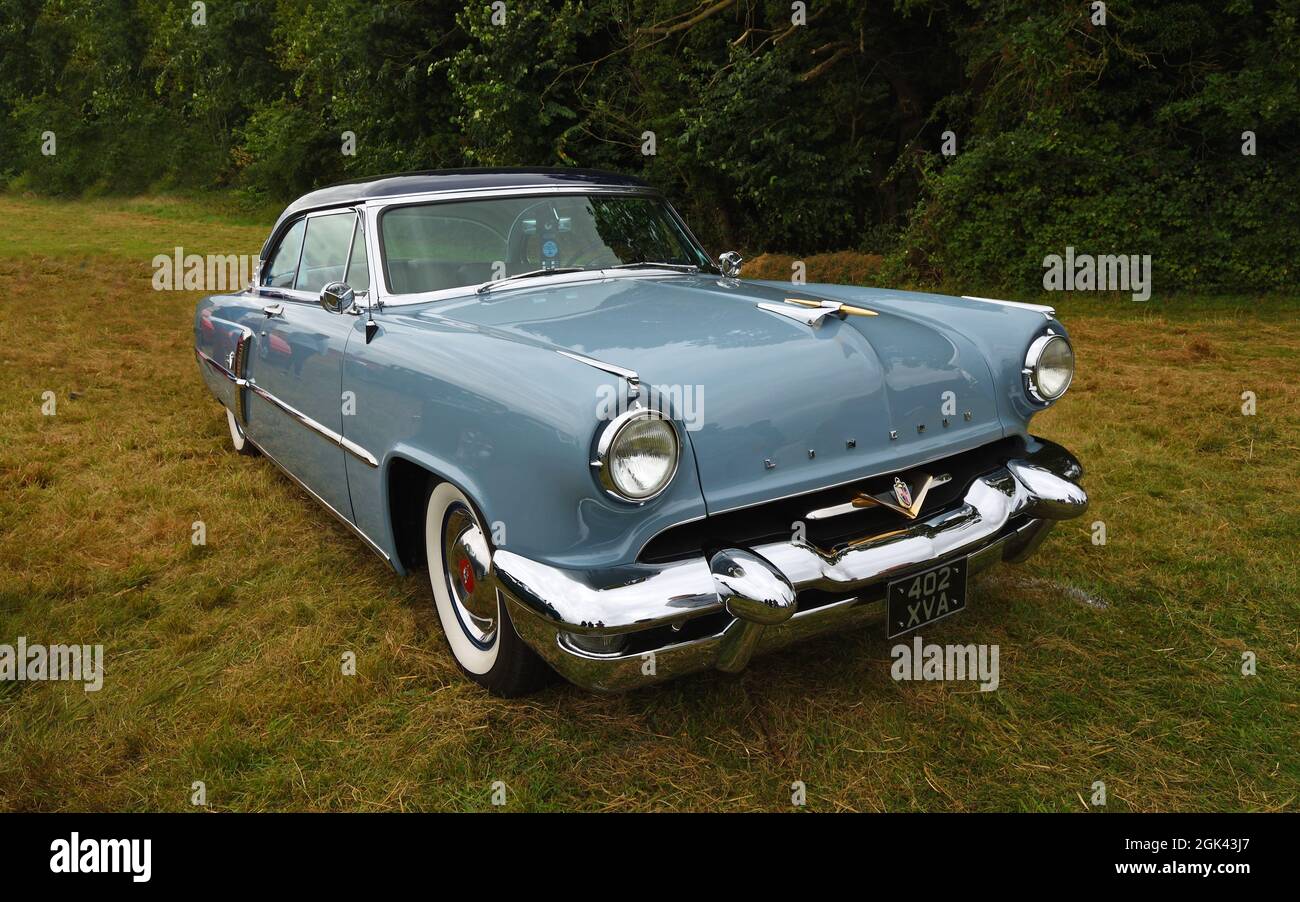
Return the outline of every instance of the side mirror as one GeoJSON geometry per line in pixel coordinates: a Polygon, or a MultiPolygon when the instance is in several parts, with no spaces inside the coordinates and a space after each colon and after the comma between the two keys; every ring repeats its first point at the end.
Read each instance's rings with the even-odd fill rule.
{"type": "Polygon", "coordinates": [[[354,305],[354,290],[344,282],[335,281],[328,284],[322,289],[319,300],[320,305],[327,311],[340,314],[351,310],[354,305]]]}
{"type": "Polygon", "coordinates": [[[743,259],[740,254],[734,251],[728,251],[721,254],[718,259],[721,270],[724,276],[731,278],[738,277],[743,259]]]}

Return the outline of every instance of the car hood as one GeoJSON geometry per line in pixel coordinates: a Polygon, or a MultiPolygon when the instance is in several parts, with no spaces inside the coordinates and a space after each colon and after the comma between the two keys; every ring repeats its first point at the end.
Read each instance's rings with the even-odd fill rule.
{"type": "MultiPolygon", "coordinates": [[[[519,341],[544,344],[636,371],[642,382],[672,410],[692,446],[706,504],[712,513],[914,466],[1001,438],[1006,432],[998,418],[993,376],[982,354],[971,341],[930,314],[911,311],[905,293],[858,291],[878,316],[827,317],[815,327],[758,307],[761,302],[787,307],[786,297],[817,298],[816,291],[706,276],[630,276],[498,289],[489,295],[438,304],[435,313],[519,341]]],[[[594,418],[610,398],[591,398],[594,418]]]]}

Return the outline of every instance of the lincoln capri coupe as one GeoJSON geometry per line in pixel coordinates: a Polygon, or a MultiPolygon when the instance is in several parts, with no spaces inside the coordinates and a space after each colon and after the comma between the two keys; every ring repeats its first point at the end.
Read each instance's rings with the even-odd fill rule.
{"type": "Polygon", "coordinates": [[[1074,357],[1066,331],[1046,305],[835,285],[743,280],[735,252],[712,259],[662,194],[637,179],[588,169],[444,171],[393,176],[314,190],[285,209],[262,249],[255,279],[245,290],[202,298],[195,317],[196,354],[205,383],[224,407],[234,449],[269,457],[398,573],[427,568],[435,608],[454,658],[469,677],[501,696],[528,693],[556,672],[581,687],[615,692],[706,669],[740,672],[755,655],[811,636],[875,622],[891,638],[963,611],[971,575],[1000,561],[1022,562],[1057,522],[1086,510],[1080,463],[1064,448],[1029,433],[1031,418],[1063,397],[1073,377],[1074,357]]]}

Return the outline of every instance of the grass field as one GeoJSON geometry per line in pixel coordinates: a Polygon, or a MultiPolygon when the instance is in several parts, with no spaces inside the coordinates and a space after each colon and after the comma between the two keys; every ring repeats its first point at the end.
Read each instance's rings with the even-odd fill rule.
{"type": "Polygon", "coordinates": [[[791,810],[791,782],[807,784],[807,810],[1087,810],[1094,780],[1106,782],[1107,810],[1294,810],[1300,806],[1300,309],[1297,298],[1191,298],[1160,295],[1145,304],[1108,298],[1052,298],[1076,340],[1080,372],[1067,400],[1035,421],[1035,430],[1075,450],[1088,469],[1089,515],[1062,525],[1028,564],[994,570],[976,581],[969,611],[925,632],[926,641],[999,644],[1001,688],[982,694],[970,683],[894,683],[883,630],[829,637],[758,660],[741,676],[708,674],[620,697],[595,697],[559,683],[529,700],[494,700],[460,675],[443,643],[422,574],[402,581],[266,460],[231,453],[224,418],[197,375],[189,326],[197,294],[151,291],[151,258],[180,244],[190,253],[256,253],[269,223],[170,200],[59,202],[0,196],[0,285],[0,642],[103,643],[106,674],[102,692],[67,683],[0,682],[0,810],[189,809],[192,783],[204,780],[209,810],[491,810],[491,783],[505,782],[509,810],[791,810]],[[357,676],[340,674],[345,651],[357,654],[357,676]],[[1244,651],[1257,655],[1257,676],[1241,675],[1244,651]],[[191,544],[192,522],[205,522],[207,545],[191,544]],[[1241,413],[1243,391],[1257,394],[1257,415],[1241,413]],[[1105,522],[1107,544],[1092,544],[1092,521],[1105,522]],[[55,393],[56,415],[42,415],[43,392],[55,393]]]}

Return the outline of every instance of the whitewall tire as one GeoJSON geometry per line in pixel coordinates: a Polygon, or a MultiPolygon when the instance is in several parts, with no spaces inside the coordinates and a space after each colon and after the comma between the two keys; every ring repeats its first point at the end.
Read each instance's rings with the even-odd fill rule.
{"type": "Polygon", "coordinates": [[[522,695],[544,684],[550,670],[516,634],[506,607],[491,577],[491,549],[489,537],[473,504],[457,487],[447,482],[438,482],[429,493],[425,519],[425,543],[432,594],[444,635],[457,664],[467,675],[494,694],[506,696],[522,695]]]}

